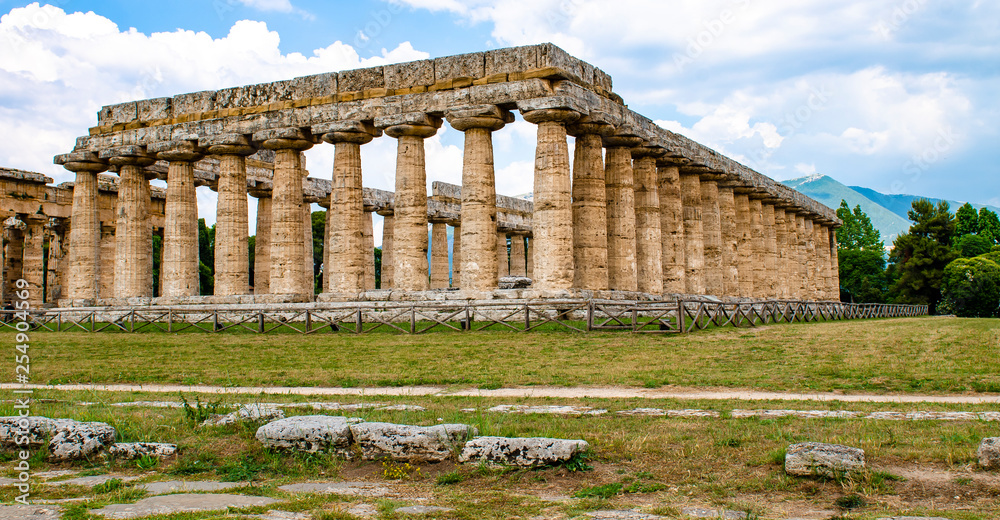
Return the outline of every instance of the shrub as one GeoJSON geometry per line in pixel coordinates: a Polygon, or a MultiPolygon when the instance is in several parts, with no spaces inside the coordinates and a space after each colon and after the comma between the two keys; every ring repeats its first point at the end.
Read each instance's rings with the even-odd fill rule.
{"type": "Polygon", "coordinates": [[[992,241],[979,235],[972,234],[959,237],[955,241],[955,246],[960,251],[963,258],[973,258],[990,252],[993,245],[992,241]]]}
{"type": "Polygon", "coordinates": [[[959,259],[949,263],[945,269],[942,284],[942,301],[945,309],[961,317],[997,317],[1000,304],[1000,265],[988,258],[978,257],[966,259],[959,259]]]}

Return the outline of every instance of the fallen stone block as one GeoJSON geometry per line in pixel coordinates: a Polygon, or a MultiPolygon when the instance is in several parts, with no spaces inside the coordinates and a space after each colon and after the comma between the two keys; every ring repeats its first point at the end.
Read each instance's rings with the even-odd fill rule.
{"type": "Polygon", "coordinates": [[[331,452],[346,455],[351,443],[351,434],[350,425],[361,423],[362,419],[339,416],[313,415],[309,416],[294,416],[271,422],[260,427],[254,436],[266,447],[302,451],[313,453],[320,452],[331,452]]]}
{"type": "Polygon", "coordinates": [[[785,460],[785,470],[787,474],[799,476],[821,476],[832,477],[838,474],[843,474],[863,470],[865,466],[865,455],[863,450],[846,446],[811,442],[790,445],[787,449],[785,460]]]}
{"type": "Polygon", "coordinates": [[[0,444],[9,447],[26,445],[33,447],[41,446],[49,438],[61,427],[76,424],[81,424],[77,421],[66,419],[52,419],[40,416],[23,417],[15,416],[0,417],[0,444]]]}
{"type": "Polygon", "coordinates": [[[95,456],[107,447],[115,442],[116,430],[108,424],[97,422],[84,423],[73,421],[73,424],[62,424],[58,426],[49,444],[49,453],[48,460],[54,462],[62,462],[85,459],[95,456]]]}
{"type": "Polygon", "coordinates": [[[285,418],[285,414],[280,408],[258,404],[249,404],[241,407],[237,410],[231,413],[224,415],[215,415],[204,421],[201,426],[221,426],[245,422],[268,422],[278,420],[285,418]]]}
{"type": "Polygon", "coordinates": [[[482,462],[529,467],[560,464],[569,461],[572,457],[589,449],[589,444],[582,440],[569,440],[546,438],[516,438],[494,437],[478,437],[466,443],[459,457],[459,462],[482,462]]]}
{"type": "Polygon", "coordinates": [[[112,445],[107,448],[108,455],[115,458],[130,460],[138,459],[147,456],[151,456],[163,459],[168,458],[177,454],[178,450],[177,446],[173,444],[136,442],[138,443],[117,443],[112,445]]]}
{"type": "Polygon", "coordinates": [[[980,466],[984,469],[993,470],[1000,469],[1000,437],[983,438],[977,452],[980,466]]]}
{"type": "Polygon", "coordinates": [[[476,430],[468,425],[454,424],[445,424],[426,427],[373,422],[366,422],[350,426],[354,442],[360,447],[363,459],[371,460],[389,459],[408,462],[439,462],[450,458],[455,450],[460,447],[468,438],[477,434],[476,430]]]}

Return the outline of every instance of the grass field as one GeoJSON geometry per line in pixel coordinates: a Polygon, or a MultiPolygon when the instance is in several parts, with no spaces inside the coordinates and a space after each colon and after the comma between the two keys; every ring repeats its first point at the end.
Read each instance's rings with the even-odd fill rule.
{"type": "MultiPolygon", "coordinates": [[[[778,325],[749,329],[721,329],[685,335],[639,335],[617,332],[584,334],[569,332],[445,332],[414,336],[385,333],[328,336],[168,333],[32,333],[32,380],[37,383],[175,383],[181,384],[299,386],[352,386],[453,385],[493,388],[521,385],[595,385],[713,387],[798,391],[891,392],[1000,392],[1000,321],[945,318],[906,319],[778,325]]],[[[13,373],[13,356],[5,356],[0,363],[0,370],[13,373]]],[[[13,334],[0,334],[0,340],[13,345],[13,334]]]]}

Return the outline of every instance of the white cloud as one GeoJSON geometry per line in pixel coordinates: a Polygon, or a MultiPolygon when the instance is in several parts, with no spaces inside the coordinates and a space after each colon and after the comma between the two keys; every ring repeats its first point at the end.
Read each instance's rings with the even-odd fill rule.
{"type": "Polygon", "coordinates": [[[311,20],[316,19],[314,15],[304,10],[294,7],[289,0],[225,0],[231,5],[238,3],[250,8],[265,12],[271,12],[292,13],[297,14],[306,20],[311,20]]]}

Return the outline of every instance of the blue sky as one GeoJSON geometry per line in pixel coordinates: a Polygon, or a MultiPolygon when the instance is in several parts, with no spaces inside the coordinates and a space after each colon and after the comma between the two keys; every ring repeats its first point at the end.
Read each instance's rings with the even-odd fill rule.
{"type": "MultiPolygon", "coordinates": [[[[337,2],[313,0],[177,0],[160,2],[59,0],[46,3],[0,0],[0,157],[0,165],[43,172],[63,182],[70,174],[50,164],[52,155],[72,149],[74,137],[85,134],[100,106],[123,101],[478,50],[550,41],[612,74],[616,90],[631,108],[779,180],[817,173],[889,193],[906,193],[1000,205],[1000,99],[1000,2],[943,0],[804,0],[792,3],[755,0],[384,0],[337,2]]],[[[496,134],[498,190],[509,195],[530,191],[534,127],[520,120],[496,134]]],[[[461,173],[461,134],[446,128],[427,143],[430,180],[458,181],[461,173]]],[[[394,148],[391,139],[379,139],[363,148],[366,186],[392,188],[394,148]]],[[[311,176],[328,177],[332,163],[332,146],[320,145],[307,153],[311,176]]],[[[202,215],[214,221],[214,194],[199,189],[202,215]]]]}

